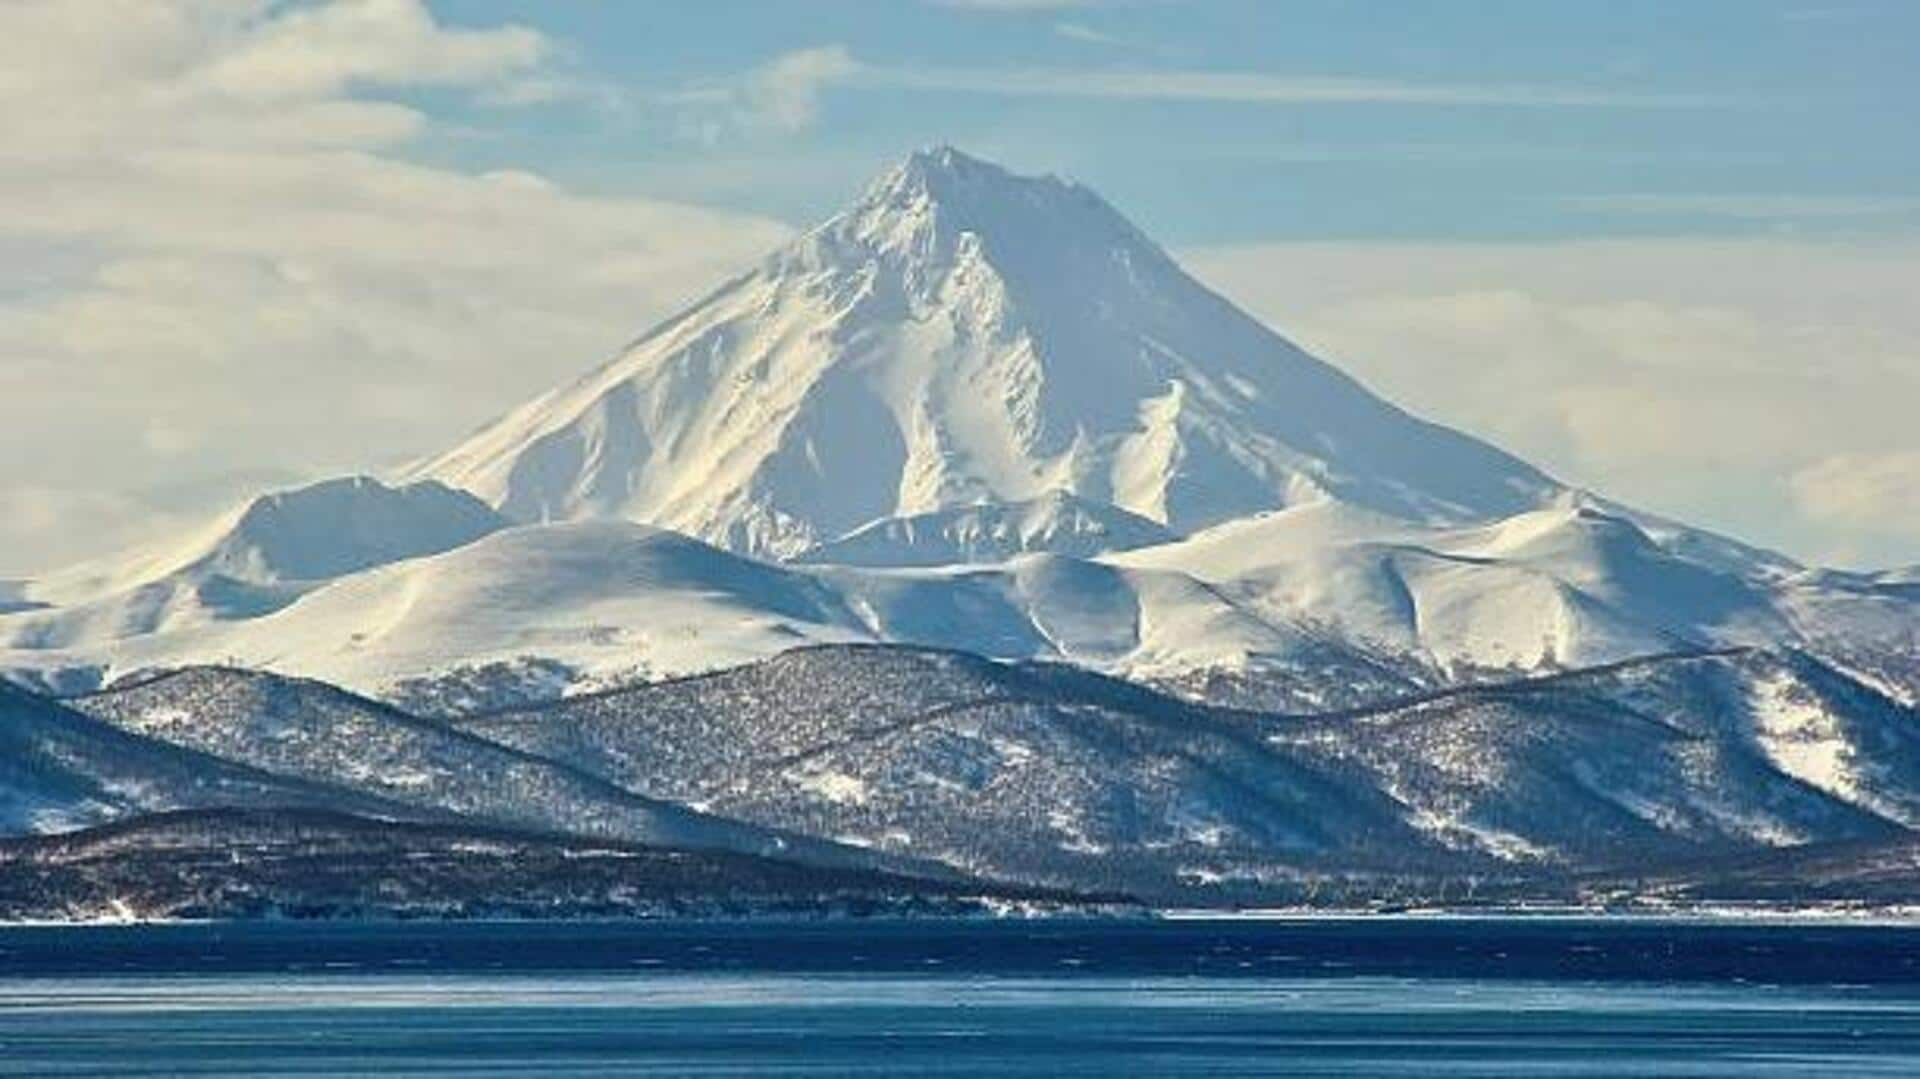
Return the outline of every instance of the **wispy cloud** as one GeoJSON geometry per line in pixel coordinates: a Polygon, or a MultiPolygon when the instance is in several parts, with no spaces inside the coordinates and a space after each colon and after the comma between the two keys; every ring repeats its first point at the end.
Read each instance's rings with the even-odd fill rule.
{"type": "Polygon", "coordinates": [[[990,11],[1040,11],[1059,10],[1092,6],[1096,0],[931,0],[932,6],[990,11]]]}
{"type": "Polygon", "coordinates": [[[1703,216],[1758,220],[1823,219],[1865,218],[1920,213],[1920,198],[1860,196],[1745,193],[1618,193],[1567,198],[1565,204],[1586,209],[1637,214],[1703,216]]]}
{"type": "MultiPolygon", "coordinates": [[[[1725,103],[1703,95],[1645,93],[1534,85],[1448,84],[1373,78],[1147,68],[988,68],[890,65],[866,62],[838,43],[793,50],[731,78],[702,80],[650,98],[654,104],[680,110],[680,131],[704,143],[716,143],[729,134],[790,134],[809,129],[819,121],[822,96],[829,88],[1103,100],[1146,100],[1289,105],[1386,104],[1467,107],[1471,106],[1621,108],[1703,107],[1725,103]]],[[[1124,44],[1119,39],[1078,23],[1056,24],[1058,35],[1091,43],[1124,44]]]]}
{"type": "Polygon", "coordinates": [[[660,103],[683,109],[682,130],[709,144],[729,132],[766,133],[793,133],[812,127],[818,119],[821,95],[830,86],[846,82],[864,68],[842,44],[830,44],[785,52],[736,78],[705,81],[656,98],[660,103]]]}
{"type": "Polygon", "coordinates": [[[1062,21],[1054,24],[1054,32],[1059,37],[1084,43],[1111,46],[1128,44],[1116,36],[1087,25],[1083,23],[1062,21]]]}
{"type": "Polygon", "coordinates": [[[811,125],[817,117],[820,93],[827,85],[847,80],[859,67],[845,46],[830,45],[786,53],[753,73],[744,84],[740,100],[751,115],[783,130],[799,130],[811,125]]]}
{"type": "Polygon", "coordinates": [[[1712,107],[1730,103],[1726,99],[1700,94],[1623,91],[1547,85],[1434,83],[1374,78],[1141,68],[1009,68],[907,67],[862,65],[851,81],[865,87],[1004,96],[1246,103],[1284,105],[1347,104],[1399,104],[1403,105],[1624,108],[1712,107]]]}

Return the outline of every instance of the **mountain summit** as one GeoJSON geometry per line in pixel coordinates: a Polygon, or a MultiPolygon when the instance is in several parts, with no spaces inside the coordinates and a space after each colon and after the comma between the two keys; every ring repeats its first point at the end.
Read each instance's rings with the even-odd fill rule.
{"type": "Polygon", "coordinates": [[[790,558],[890,519],[1061,494],[1113,507],[1181,534],[1254,512],[1331,499],[1424,524],[1483,521],[1540,506],[1562,488],[1527,464],[1471,438],[1411,417],[1285,340],[1203,286],[1089,188],[1054,177],[1025,177],[945,147],[917,152],[873,182],[858,202],[640,338],[605,366],[514,411],[412,474],[469,490],[521,522],[616,517],[676,529],[750,556],[790,558]]]}

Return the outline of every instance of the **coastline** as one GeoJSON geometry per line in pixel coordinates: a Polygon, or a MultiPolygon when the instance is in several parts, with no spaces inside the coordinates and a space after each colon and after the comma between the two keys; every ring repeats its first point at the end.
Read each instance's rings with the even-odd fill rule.
{"type": "Polygon", "coordinates": [[[395,927],[399,926],[504,927],[787,926],[913,924],[1039,923],[1132,924],[1254,923],[1291,924],[1388,922],[1482,922],[1596,924],[1799,926],[1842,925],[1920,928],[1920,905],[1878,906],[1793,906],[1722,904],[1691,906],[1603,907],[1521,904],[1489,907],[1331,908],[1291,907],[1227,908],[1187,907],[999,907],[992,909],[858,912],[842,909],[696,913],[672,912],[611,916],[601,914],[521,916],[490,914],[467,917],[400,912],[310,916],[285,915],[227,918],[151,917],[146,916],[0,919],[0,931],[35,929],[226,927],[395,927]]]}

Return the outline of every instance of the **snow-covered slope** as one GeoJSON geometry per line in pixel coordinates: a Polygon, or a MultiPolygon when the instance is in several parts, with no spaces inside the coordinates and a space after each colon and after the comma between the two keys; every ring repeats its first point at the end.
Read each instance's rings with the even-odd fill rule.
{"type": "Polygon", "coordinates": [[[400,807],[371,795],[275,775],[115,728],[63,705],[0,684],[0,835],[64,831],[156,810],[221,806],[270,806],[324,808],[389,815],[400,807]]]}
{"type": "Polygon", "coordinates": [[[799,555],[797,562],[873,566],[926,566],[999,563],[1023,553],[1044,552],[1083,557],[1165,543],[1179,537],[1164,526],[1111,505],[1086,501],[1061,490],[1020,502],[988,502],[905,517],[886,517],[799,555]]]}
{"type": "Polygon", "coordinates": [[[999,663],[964,654],[893,647],[824,646],[707,676],[618,690],[447,723],[421,720],[321,684],[244,671],[197,668],[78,700],[74,709],[0,688],[0,780],[5,830],[59,830],[155,808],[317,806],[389,817],[474,822],[685,846],[779,853],[815,863],[927,870],[936,862],[991,877],[1180,901],[1292,901],[1327,884],[1381,896],[1399,880],[1536,879],[1626,867],[1644,870],[1803,844],[1886,840],[1920,823],[1920,714],[1804,654],[1747,650],[1672,655],[1488,686],[1436,690],[1343,712],[1294,717],[1205,707],[1065,665],[999,663]]]}
{"type": "Polygon", "coordinates": [[[718,675],[609,693],[467,721],[466,728],[668,799],[693,801],[730,816],[832,836],[1019,879],[1160,893],[1188,883],[1274,884],[1330,867],[1411,870],[1442,863],[1461,873],[1503,865],[1573,870],[1807,843],[1892,836],[1912,822],[1920,792],[1920,716],[1802,655],[1748,652],[1677,655],[1577,674],[1439,694],[1321,717],[1258,716],[1203,708],[1065,667],[994,664],[975,657],[915,650],[831,647],[798,651],[718,675]]]}
{"type": "Polygon", "coordinates": [[[869,635],[835,589],[803,575],[735,556],[675,533],[616,520],[505,529],[452,551],[379,567],[317,586],[280,610],[253,619],[222,621],[114,642],[89,650],[18,651],[5,654],[17,667],[96,665],[99,681],[145,670],[219,661],[323,679],[358,690],[386,691],[407,680],[539,656],[582,674],[625,680],[740,663],[808,641],[865,640],[869,635]]]}
{"type": "MultiPolygon", "coordinates": [[[[1919,676],[1910,646],[1920,607],[1899,585],[1753,581],[1672,556],[1628,520],[1574,505],[1530,512],[1488,527],[1374,529],[1372,517],[1322,503],[1228,524],[1182,541],[1092,559],[1021,553],[997,564],[887,568],[766,564],[651,526],[608,520],[503,528],[463,547],[306,585],[282,607],[255,617],[216,619],[137,636],[0,652],[0,665],[54,684],[119,679],[143,670],[220,661],[315,677],[437,711],[482,705],[500,695],[541,695],[734,666],[805,644],[889,642],[948,648],[1003,658],[1059,660],[1204,691],[1213,673],[1256,682],[1247,698],[1303,712],[1487,671],[1587,665],[1704,646],[1785,645],[1812,650],[1904,701],[1919,676]]],[[[0,616],[0,628],[47,615],[0,616]]]]}
{"type": "Polygon", "coordinates": [[[877,181],[858,203],[639,340],[606,366],[513,412],[460,446],[410,472],[471,490],[522,522],[615,516],[676,529],[750,555],[791,557],[885,517],[913,517],[986,501],[1021,502],[1064,491],[1182,531],[1323,496],[1419,520],[1483,520],[1531,508],[1560,488],[1530,466],[1464,435],[1416,420],[1300,350],[1199,284],[1091,190],[1053,177],[1027,178],[945,148],[917,153],[877,181]]]}
{"type": "Polygon", "coordinates": [[[1786,580],[1779,588],[1781,609],[1810,648],[1848,673],[1909,705],[1920,705],[1920,573],[1910,570],[1863,575],[1813,569],[1786,580]]]}
{"type": "Polygon", "coordinates": [[[349,477],[262,496],[220,517],[182,543],[162,545],[60,572],[18,588],[25,613],[0,622],[0,647],[51,648],[140,636],[212,622],[258,617],[285,606],[319,583],[387,563],[460,547],[508,523],[474,496],[430,481],[393,488],[367,477],[349,477]]]}
{"type": "Polygon", "coordinates": [[[1153,895],[1174,891],[1194,866],[1314,865],[1333,857],[1352,865],[1418,866],[1435,849],[1398,817],[1393,803],[1364,787],[1338,785],[1261,743],[1250,723],[1070,669],[1002,665],[966,655],[910,649],[833,647],[790,652],[776,659],[707,677],[598,695],[532,710],[482,717],[463,725],[476,733],[571,763],[630,787],[746,820],[767,821],[885,850],[931,858],[991,877],[1153,895]]]}
{"type": "Polygon", "coordinates": [[[659,802],[561,764],[496,745],[440,723],[423,720],[319,682],[224,668],[193,668],[73,701],[73,710],[150,739],[282,776],[345,790],[424,813],[660,845],[788,855],[833,864],[864,860],[851,852],[696,813],[682,806],[659,802]]]}
{"type": "Polygon", "coordinates": [[[1885,834],[1913,826],[1920,789],[1920,715],[1802,653],[1737,650],[1639,660],[1492,688],[1444,690],[1401,704],[1268,725],[1271,739],[1308,753],[1356,781],[1386,790],[1436,839],[1511,855],[1593,861],[1677,853],[1675,845],[1705,849],[1792,845],[1885,834]]]}
{"type": "MultiPolygon", "coordinates": [[[[1329,502],[1228,523],[1180,542],[1114,555],[1106,560],[1122,567],[1178,572],[1208,582],[1242,609],[1275,620],[1322,619],[1348,638],[1393,653],[1412,653],[1444,666],[1493,667],[1581,666],[1705,645],[1810,645],[1792,609],[1809,601],[1791,579],[1688,559],[1658,542],[1639,522],[1573,495],[1551,505],[1480,526],[1447,528],[1392,521],[1329,502]]],[[[1812,586],[1828,605],[1822,618],[1837,630],[1858,623],[1875,613],[1862,598],[1812,586]]],[[[1878,615],[1911,626],[1920,625],[1920,605],[1887,598],[1878,615]]]]}
{"type": "Polygon", "coordinates": [[[15,649],[0,656],[15,673],[80,671],[64,681],[106,682],[149,670],[218,661],[319,678],[368,693],[426,703],[441,695],[423,681],[512,682],[539,694],[724,668],[769,656],[799,645],[850,642],[902,642],[1011,658],[1057,659],[1150,678],[1257,662],[1263,670],[1300,676],[1299,703],[1352,703],[1347,690],[1401,684],[1375,654],[1310,621],[1257,609],[1184,572],[1046,555],[1021,555],[999,566],[883,569],[843,566],[776,566],[729,553],[676,533],[618,520],[507,528],[455,550],[380,567],[315,586],[282,608],[251,619],[224,620],[72,648],[15,649]]]}

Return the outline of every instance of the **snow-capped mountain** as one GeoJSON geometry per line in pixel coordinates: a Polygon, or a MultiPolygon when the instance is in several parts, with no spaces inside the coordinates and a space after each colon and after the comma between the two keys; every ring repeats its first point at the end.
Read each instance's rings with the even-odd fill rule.
{"type": "Polygon", "coordinates": [[[521,408],[391,485],[355,477],[262,496],[178,541],[0,588],[0,675],[73,697],[63,704],[0,686],[0,834],[119,822],[134,847],[178,833],[151,811],[290,808],[352,815],[341,843],[441,857],[380,820],[714,849],[851,866],[1203,901],[1321,901],[1323,886],[1366,897],[1496,879],[1527,895],[1641,864],[1684,869],[1690,858],[1758,858],[1803,843],[1898,851],[1920,813],[1920,573],[1824,571],[1567,487],[1488,445],[1408,416],[1214,296],[1085,187],[1052,178],[1024,178],[945,149],[914,154],[845,211],[657,328],[600,369],[521,408]]]}
{"type": "Polygon", "coordinates": [[[983,502],[1024,502],[1062,491],[1184,532],[1245,514],[1329,498],[1420,521],[1479,521],[1531,508],[1560,490],[1547,476],[1484,443],[1408,416],[1211,293],[1089,189],[1054,177],[1026,178],[944,148],[917,153],[878,180],[855,205],[641,338],[606,366],[529,404],[410,473],[476,492],[511,518],[531,522],[614,516],[674,529],[750,556],[792,557],[886,518],[911,518],[983,502]]]}
{"type": "Polygon", "coordinates": [[[540,695],[744,663],[801,644],[897,642],[1070,663],[1203,689],[1230,675],[1251,698],[1305,710],[1505,670],[1576,666],[1708,646],[1805,648],[1909,704],[1920,696],[1920,595],[1909,574],[1833,574],[1567,488],[1494,448],[1411,417],[1258,324],[1203,287],[1088,189],[1059,179],[1021,177],[947,149],[917,153],[876,182],[856,204],[641,338],[612,362],[508,415],[391,488],[367,478],[336,481],[256,499],[186,541],[0,589],[0,667],[28,684],[73,691],[154,667],[235,661],[447,709],[479,706],[499,693],[540,695]]]}

